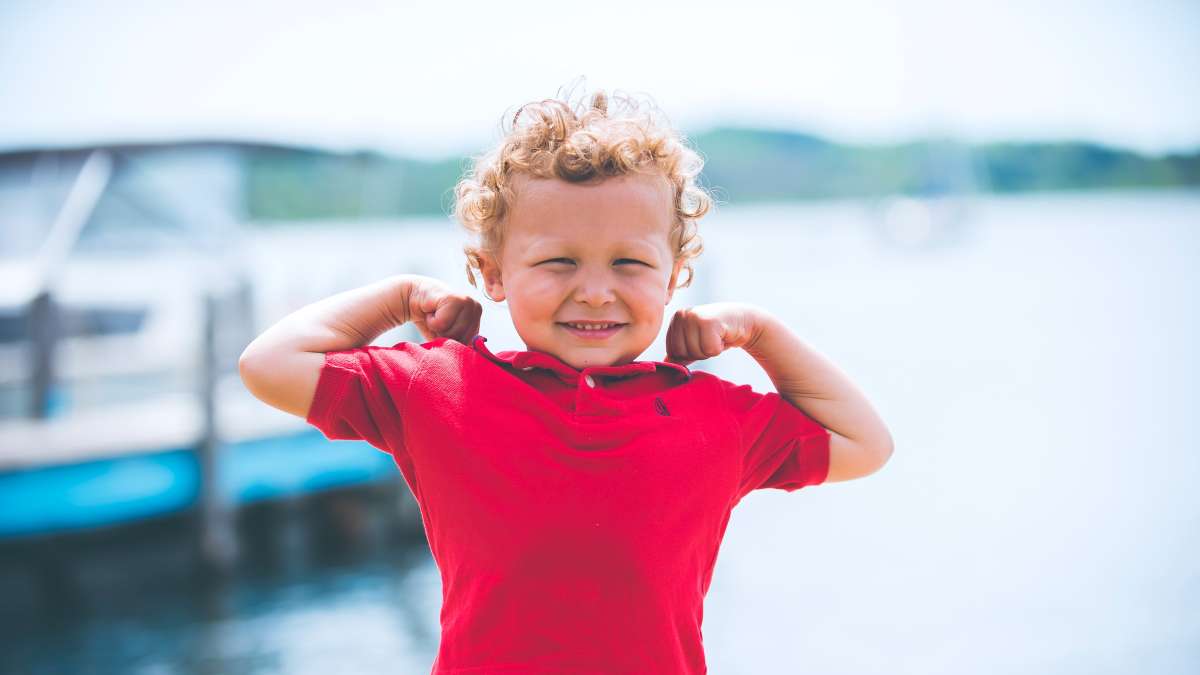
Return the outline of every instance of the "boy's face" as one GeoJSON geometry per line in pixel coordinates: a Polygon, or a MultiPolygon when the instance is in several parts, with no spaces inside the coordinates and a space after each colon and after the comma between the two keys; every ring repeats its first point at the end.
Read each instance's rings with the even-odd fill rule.
{"type": "Polygon", "coordinates": [[[657,337],[683,261],[675,262],[669,236],[673,215],[673,193],[665,177],[630,174],[583,185],[519,175],[513,185],[515,200],[504,220],[504,241],[498,262],[485,255],[482,272],[489,296],[497,301],[506,300],[517,332],[529,350],[550,353],[576,369],[592,366],[618,365],[634,361],[657,337]],[[566,325],[571,322],[609,322],[620,326],[589,333],[566,325]]]}

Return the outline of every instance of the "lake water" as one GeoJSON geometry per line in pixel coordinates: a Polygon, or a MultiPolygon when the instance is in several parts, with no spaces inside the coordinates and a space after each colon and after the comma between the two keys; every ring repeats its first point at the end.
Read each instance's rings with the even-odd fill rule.
{"type": "MultiPolygon", "coordinates": [[[[732,516],[706,604],[704,639],[713,675],[784,673],[1067,674],[1200,673],[1200,356],[1200,192],[994,196],[972,203],[963,221],[934,225],[928,238],[915,237],[921,223],[888,231],[870,208],[854,202],[722,208],[701,224],[706,245],[693,286],[679,291],[670,309],[711,301],[749,301],[783,317],[797,334],[842,367],[868,396],[894,433],[896,452],[886,468],[864,479],[785,492],[767,489],[746,497],[732,516]]],[[[216,595],[166,588],[136,602],[92,602],[85,611],[4,629],[1,664],[19,672],[154,673],[427,673],[437,648],[440,583],[429,552],[421,546],[331,565],[239,578],[216,595]]],[[[466,291],[458,232],[441,222],[314,227],[258,234],[253,251],[265,293],[288,299],[272,312],[397,271],[433,274],[466,291]]],[[[766,391],[771,382],[753,360],[739,351],[694,366],[766,391]]],[[[486,308],[481,330],[493,350],[522,348],[503,308],[476,294],[486,308]]],[[[662,337],[642,358],[662,358],[662,337]]]]}

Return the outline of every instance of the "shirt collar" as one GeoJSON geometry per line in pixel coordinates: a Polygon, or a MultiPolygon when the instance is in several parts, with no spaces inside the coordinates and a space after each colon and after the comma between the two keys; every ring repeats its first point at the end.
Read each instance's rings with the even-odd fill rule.
{"type": "Polygon", "coordinates": [[[579,370],[567,364],[557,357],[548,353],[533,351],[504,351],[494,354],[484,345],[488,338],[477,334],[471,341],[471,346],[477,351],[498,364],[507,365],[523,370],[538,368],[549,370],[559,375],[576,379],[584,372],[595,375],[622,377],[643,373],[655,372],[661,367],[686,379],[691,379],[692,373],[688,368],[680,364],[656,361],[635,361],[627,364],[611,366],[592,366],[579,370]]]}

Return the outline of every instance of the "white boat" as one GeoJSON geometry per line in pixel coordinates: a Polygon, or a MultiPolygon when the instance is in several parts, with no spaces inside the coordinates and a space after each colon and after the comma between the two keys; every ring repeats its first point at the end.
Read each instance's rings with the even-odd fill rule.
{"type": "Polygon", "coordinates": [[[240,504],[359,484],[399,479],[390,457],[362,443],[330,443],[302,420],[262,404],[246,392],[236,372],[237,357],[257,329],[250,246],[243,227],[240,147],[228,144],[193,144],[0,153],[0,539],[47,535],[164,515],[194,508],[218,514],[212,522],[228,527],[211,500],[240,504]]]}

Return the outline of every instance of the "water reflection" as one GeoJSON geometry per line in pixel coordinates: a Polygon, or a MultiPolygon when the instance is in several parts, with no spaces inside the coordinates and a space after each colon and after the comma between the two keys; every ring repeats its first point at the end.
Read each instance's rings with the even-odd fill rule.
{"type": "Polygon", "coordinates": [[[378,672],[385,667],[399,673],[427,671],[437,648],[436,614],[441,591],[424,539],[380,508],[389,495],[357,492],[336,493],[292,504],[271,503],[254,506],[241,514],[238,530],[243,557],[237,570],[230,576],[205,575],[195,564],[191,523],[180,517],[94,537],[59,539],[50,550],[11,549],[5,557],[0,662],[5,672],[195,673],[378,672]],[[60,569],[47,571],[42,564],[55,559],[60,569]]]}

